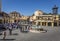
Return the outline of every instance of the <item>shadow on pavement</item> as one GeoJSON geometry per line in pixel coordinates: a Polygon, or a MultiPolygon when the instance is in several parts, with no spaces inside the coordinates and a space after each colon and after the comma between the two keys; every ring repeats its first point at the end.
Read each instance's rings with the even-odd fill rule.
{"type": "Polygon", "coordinates": [[[0,39],[0,41],[14,41],[16,39],[0,39]]]}
{"type": "Polygon", "coordinates": [[[21,31],[21,33],[28,33],[28,31],[21,31]]]}
{"type": "Polygon", "coordinates": [[[18,33],[14,33],[11,35],[18,35],[18,33]]]}

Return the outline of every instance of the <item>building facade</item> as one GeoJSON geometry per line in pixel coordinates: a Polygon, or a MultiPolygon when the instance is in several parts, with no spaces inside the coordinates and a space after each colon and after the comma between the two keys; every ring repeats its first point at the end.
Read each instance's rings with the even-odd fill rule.
{"type": "Polygon", "coordinates": [[[8,14],[4,12],[0,12],[0,23],[10,23],[10,18],[8,14]]]}
{"type": "Polygon", "coordinates": [[[38,11],[34,12],[34,16],[31,16],[30,18],[30,22],[31,20],[33,25],[34,25],[47,26],[52,26],[52,27],[56,26],[60,26],[60,15],[56,14],[46,14],[40,10],[36,10],[38,11]]]}
{"type": "Polygon", "coordinates": [[[14,12],[10,12],[9,16],[11,17],[10,21],[11,19],[11,23],[18,22],[20,20],[18,20],[21,16],[19,12],[13,11],[14,12]]]}
{"type": "Polygon", "coordinates": [[[17,20],[19,20],[19,24],[28,24],[29,20],[27,19],[30,17],[26,16],[22,16],[17,20]]]}
{"type": "Polygon", "coordinates": [[[21,16],[19,12],[14,11],[9,14],[8,14],[4,12],[0,12],[0,24],[1,22],[4,23],[12,23],[17,22],[18,23],[19,22],[25,24],[23,23],[31,22],[31,25],[35,25],[44,26],[52,26],[52,27],[56,26],[60,26],[60,15],[58,13],[58,7],[55,5],[52,9],[53,12],[48,14],[47,14],[44,12],[40,10],[35,11],[33,15],[31,16],[21,16]]]}

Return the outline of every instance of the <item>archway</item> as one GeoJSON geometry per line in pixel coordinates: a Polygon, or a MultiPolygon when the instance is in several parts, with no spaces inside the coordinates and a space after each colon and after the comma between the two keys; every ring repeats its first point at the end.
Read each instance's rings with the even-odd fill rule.
{"type": "Polygon", "coordinates": [[[51,22],[48,22],[48,26],[51,26],[51,22]]]}
{"type": "Polygon", "coordinates": [[[59,25],[60,27],[60,23],[59,21],[59,25]]]}
{"type": "Polygon", "coordinates": [[[57,22],[54,22],[54,26],[57,26],[57,22]]]}
{"type": "Polygon", "coordinates": [[[14,22],[17,22],[17,20],[14,20],[14,22]]]}

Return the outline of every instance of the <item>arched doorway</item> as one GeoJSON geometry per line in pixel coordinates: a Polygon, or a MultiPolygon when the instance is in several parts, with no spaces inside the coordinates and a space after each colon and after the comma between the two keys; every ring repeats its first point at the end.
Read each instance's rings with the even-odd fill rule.
{"type": "Polygon", "coordinates": [[[54,26],[57,26],[57,22],[54,22],[54,26]]]}
{"type": "Polygon", "coordinates": [[[42,26],[46,26],[46,22],[42,22],[42,26]]]}
{"type": "Polygon", "coordinates": [[[51,22],[48,22],[48,26],[51,26],[51,22]]]}
{"type": "Polygon", "coordinates": [[[17,22],[17,20],[14,20],[14,22],[17,22]]]}
{"type": "Polygon", "coordinates": [[[59,25],[60,27],[60,23],[59,21],[59,25]]]}

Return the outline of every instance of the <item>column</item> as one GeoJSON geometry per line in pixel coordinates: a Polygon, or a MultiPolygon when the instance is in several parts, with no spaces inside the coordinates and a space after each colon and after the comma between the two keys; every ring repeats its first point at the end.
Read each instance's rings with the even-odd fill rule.
{"type": "Polygon", "coordinates": [[[48,22],[46,22],[46,26],[48,26],[48,22]]]}
{"type": "Polygon", "coordinates": [[[59,22],[57,22],[57,26],[59,26],[59,22]]]}
{"type": "Polygon", "coordinates": [[[36,22],[36,25],[38,25],[38,22],[36,22]]]}
{"type": "Polygon", "coordinates": [[[29,27],[30,26],[27,26],[27,31],[29,27]]]}
{"type": "Polygon", "coordinates": [[[52,27],[54,27],[54,23],[52,21],[52,27]]]}
{"type": "Polygon", "coordinates": [[[25,31],[26,30],[25,25],[23,31],[25,31]]]}
{"type": "Polygon", "coordinates": [[[42,26],[42,21],[40,24],[41,28],[42,26]]]}

